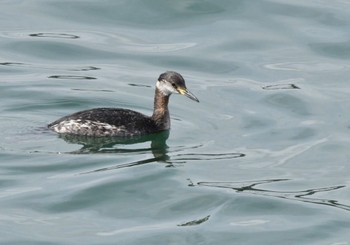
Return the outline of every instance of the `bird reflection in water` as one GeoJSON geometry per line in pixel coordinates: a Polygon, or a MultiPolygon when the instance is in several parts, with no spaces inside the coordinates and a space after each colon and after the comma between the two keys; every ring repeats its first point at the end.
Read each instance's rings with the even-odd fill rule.
{"type": "Polygon", "coordinates": [[[134,166],[141,165],[153,162],[164,162],[170,164],[168,161],[170,157],[167,155],[168,149],[166,142],[170,133],[169,129],[158,133],[141,136],[127,138],[117,137],[94,137],[74,135],[64,134],[60,134],[59,137],[71,144],[78,144],[83,146],[80,149],[70,152],[70,154],[90,154],[109,153],[113,154],[118,153],[122,154],[125,153],[131,153],[135,154],[140,153],[145,153],[152,152],[154,158],[149,158],[135,162],[120,164],[112,167],[97,169],[90,172],[104,171],[121,168],[134,166]],[[150,147],[135,147],[131,149],[126,149],[125,146],[140,144],[150,142],[150,147]]]}

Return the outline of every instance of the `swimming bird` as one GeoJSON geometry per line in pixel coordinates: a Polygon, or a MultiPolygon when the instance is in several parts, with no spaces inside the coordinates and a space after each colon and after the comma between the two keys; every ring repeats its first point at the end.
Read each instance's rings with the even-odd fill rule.
{"type": "Polygon", "coordinates": [[[168,71],[159,75],[156,85],[154,100],[154,108],[152,116],[148,116],[132,110],[119,108],[98,108],[81,111],[61,118],[49,124],[48,128],[58,133],[63,134],[100,137],[105,136],[127,137],[140,136],[148,134],[155,133],[170,129],[170,116],[168,106],[170,94],[182,94],[195,101],[199,102],[196,96],[191,93],[186,87],[184,78],[178,73],[174,71],[168,71]]]}

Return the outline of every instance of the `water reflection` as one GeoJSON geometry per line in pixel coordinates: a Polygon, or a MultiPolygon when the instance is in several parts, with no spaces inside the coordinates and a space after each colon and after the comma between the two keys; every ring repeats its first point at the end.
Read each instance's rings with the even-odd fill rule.
{"type": "Polygon", "coordinates": [[[102,153],[121,153],[136,152],[143,151],[149,149],[122,149],[114,148],[114,146],[119,145],[128,145],[147,142],[150,141],[151,143],[151,149],[155,156],[159,156],[159,154],[165,154],[168,147],[166,144],[166,140],[168,139],[169,135],[169,131],[164,131],[159,133],[142,136],[137,136],[128,138],[114,137],[94,137],[75,135],[62,134],[58,136],[67,142],[67,143],[84,145],[79,151],[70,152],[76,154],[102,153]]]}
{"type": "Polygon", "coordinates": [[[327,192],[337,190],[347,186],[341,185],[303,190],[291,191],[284,191],[272,190],[265,188],[260,188],[256,187],[263,184],[267,184],[276,182],[289,181],[289,179],[269,179],[267,180],[252,181],[240,182],[198,182],[197,185],[200,186],[206,186],[210,187],[232,189],[238,192],[247,192],[256,195],[268,196],[273,197],[286,199],[291,200],[317,204],[330,206],[342,209],[350,212],[350,205],[342,204],[336,200],[332,200],[312,197],[314,195],[323,192],[327,192]]]}
{"type": "Polygon", "coordinates": [[[132,162],[122,163],[107,167],[92,170],[81,174],[113,170],[142,165],[154,162],[161,162],[166,163],[166,167],[174,167],[175,164],[186,163],[189,161],[204,161],[213,160],[232,159],[245,157],[245,154],[237,152],[213,153],[177,153],[185,150],[201,148],[203,145],[177,147],[172,147],[171,151],[165,141],[169,138],[170,131],[164,131],[160,133],[136,137],[128,138],[127,139],[118,137],[94,137],[70,135],[63,134],[58,136],[68,143],[82,145],[80,149],[66,153],[69,154],[105,154],[103,153],[112,154],[143,154],[152,152],[153,157],[132,162]],[[142,147],[124,148],[127,146],[146,142],[150,142],[150,147],[142,147]]]}

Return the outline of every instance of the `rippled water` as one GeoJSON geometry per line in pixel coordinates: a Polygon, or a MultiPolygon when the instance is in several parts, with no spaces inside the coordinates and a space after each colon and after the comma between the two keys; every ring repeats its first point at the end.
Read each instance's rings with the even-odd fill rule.
{"type": "Polygon", "coordinates": [[[285,1],[278,0],[264,1],[159,1],[43,1],[5,1],[1,8],[0,55],[0,139],[0,244],[318,244],[341,245],[350,244],[349,135],[350,90],[348,81],[350,76],[350,2],[341,0],[285,1]],[[173,95],[170,102],[172,125],[170,134],[159,134],[129,141],[61,137],[45,129],[48,123],[72,112],[95,107],[125,107],[148,114],[152,113],[154,85],[159,74],[167,70],[176,70],[186,78],[188,88],[201,100],[199,104],[180,96],[173,95]]]}

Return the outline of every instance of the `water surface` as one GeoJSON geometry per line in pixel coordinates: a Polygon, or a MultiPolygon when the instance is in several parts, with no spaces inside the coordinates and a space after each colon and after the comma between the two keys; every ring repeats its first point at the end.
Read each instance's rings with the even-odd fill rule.
{"type": "Polygon", "coordinates": [[[350,4],[346,1],[209,1],[44,1],[8,1],[1,7],[0,56],[0,175],[0,244],[330,244],[350,244],[349,148],[349,113],[350,4]],[[178,95],[171,96],[170,105],[172,128],[169,135],[151,136],[137,142],[121,142],[113,140],[89,140],[61,137],[45,129],[47,124],[66,114],[94,107],[124,107],[148,114],[152,113],[154,85],[158,75],[167,70],[176,70],[186,78],[188,88],[201,100],[199,104],[178,95]]]}

